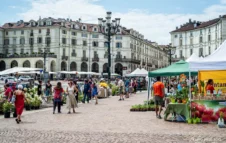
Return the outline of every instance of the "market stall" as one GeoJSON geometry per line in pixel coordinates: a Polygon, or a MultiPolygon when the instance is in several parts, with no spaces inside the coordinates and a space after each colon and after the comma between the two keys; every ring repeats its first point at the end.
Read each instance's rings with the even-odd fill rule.
{"type": "Polygon", "coordinates": [[[192,117],[197,117],[197,116],[201,118],[202,122],[212,122],[216,121],[219,117],[221,111],[224,115],[224,120],[226,120],[226,69],[226,58],[225,54],[226,50],[226,41],[224,41],[219,47],[219,48],[210,55],[202,59],[197,61],[193,61],[189,63],[189,69],[195,71],[199,71],[198,76],[198,83],[199,91],[196,95],[193,91],[192,94],[192,101],[191,99],[192,105],[192,117]],[[213,83],[214,91],[210,92],[209,90],[206,90],[207,84],[208,79],[213,79],[213,83]]]}
{"type": "MultiPolygon", "coordinates": [[[[188,90],[189,88],[184,86],[183,90],[170,97],[171,102],[167,107],[165,114],[165,118],[167,121],[167,116],[171,113],[181,115],[186,119],[188,119],[190,113],[188,109],[189,103],[189,94],[188,90]],[[176,101],[179,99],[180,99],[180,101],[176,101]]],[[[181,84],[182,82],[183,84],[186,80],[186,75],[189,75],[189,73],[194,76],[197,75],[197,72],[189,70],[189,63],[184,61],[180,61],[178,62],[173,64],[165,68],[159,69],[148,73],[149,81],[150,84],[151,82],[151,78],[153,77],[162,76],[160,77],[169,76],[176,76],[180,75],[181,84]]],[[[149,99],[150,91],[150,87],[149,85],[148,96],[148,101],[149,99]]]]}

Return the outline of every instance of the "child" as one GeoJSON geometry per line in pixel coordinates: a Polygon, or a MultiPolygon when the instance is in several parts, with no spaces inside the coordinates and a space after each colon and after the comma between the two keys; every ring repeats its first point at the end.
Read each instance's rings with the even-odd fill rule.
{"type": "Polygon", "coordinates": [[[97,97],[98,93],[96,84],[94,83],[93,83],[92,96],[93,98],[94,96],[96,101],[95,105],[99,104],[98,103],[97,99],[98,101],[97,97]]]}

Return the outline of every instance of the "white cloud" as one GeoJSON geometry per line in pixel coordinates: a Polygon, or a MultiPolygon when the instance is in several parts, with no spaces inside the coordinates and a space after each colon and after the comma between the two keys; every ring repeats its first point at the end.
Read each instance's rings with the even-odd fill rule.
{"type": "MultiPolygon", "coordinates": [[[[217,17],[221,14],[225,14],[226,9],[226,5],[221,5],[225,2],[226,4],[226,0],[221,0],[222,4],[220,5],[215,5],[208,7],[204,9],[202,14],[162,14],[164,13],[154,14],[150,13],[146,10],[130,10],[125,13],[113,13],[113,17],[117,17],[121,18],[122,25],[128,28],[132,28],[138,31],[145,36],[149,40],[158,42],[160,44],[166,44],[170,43],[170,36],[169,32],[173,30],[178,26],[187,22],[190,18],[197,21],[206,21],[217,17]]],[[[29,21],[27,20],[33,19],[37,20],[39,16],[46,17],[62,18],[66,18],[70,17],[71,19],[76,20],[79,18],[82,18],[82,21],[85,22],[97,23],[97,17],[105,17],[106,9],[102,6],[96,4],[95,2],[100,0],[37,0],[35,1],[31,1],[31,7],[28,11],[19,14],[19,17],[23,19],[29,21]]]]}
{"type": "Polygon", "coordinates": [[[221,0],[222,5],[223,4],[226,4],[226,0],[221,0]]]}

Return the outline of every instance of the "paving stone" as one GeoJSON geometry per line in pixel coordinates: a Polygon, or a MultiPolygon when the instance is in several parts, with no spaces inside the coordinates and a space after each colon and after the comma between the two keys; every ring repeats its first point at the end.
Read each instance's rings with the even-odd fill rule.
{"type": "Polygon", "coordinates": [[[24,112],[22,119],[22,123],[18,125],[13,118],[9,119],[0,118],[0,143],[22,143],[51,143],[62,142],[67,143],[67,142],[90,143],[164,143],[194,143],[211,142],[224,143],[226,142],[225,129],[220,129],[214,124],[192,125],[181,123],[173,123],[162,120],[156,119],[154,112],[129,112],[131,105],[138,104],[142,104],[147,97],[147,92],[143,92],[123,101],[118,101],[118,97],[112,97],[99,100],[99,105],[94,105],[94,102],[87,104],[81,104],[76,110],[77,114],[68,114],[65,105],[62,110],[62,114],[52,114],[52,108],[27,112],[24,112]]]}

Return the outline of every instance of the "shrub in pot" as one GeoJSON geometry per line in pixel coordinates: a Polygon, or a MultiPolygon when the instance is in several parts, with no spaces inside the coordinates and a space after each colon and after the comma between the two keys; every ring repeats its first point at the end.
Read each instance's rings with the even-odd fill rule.
{"type": "Polygon", "coordinates": [[[10,113],[13,108],[14,108],[13,104],[12,104],[9,102],[5,102],[3,105],[3,110],[5,119],[6,118],[10,118],[10,113]]]}

